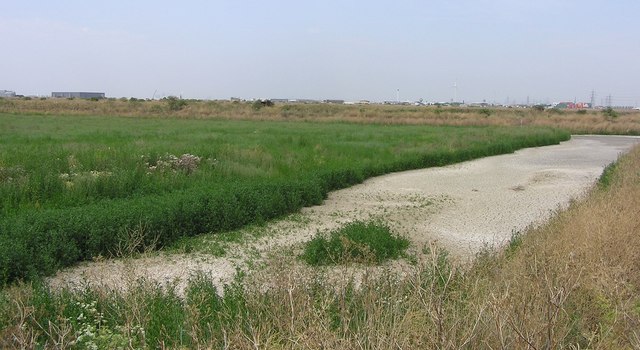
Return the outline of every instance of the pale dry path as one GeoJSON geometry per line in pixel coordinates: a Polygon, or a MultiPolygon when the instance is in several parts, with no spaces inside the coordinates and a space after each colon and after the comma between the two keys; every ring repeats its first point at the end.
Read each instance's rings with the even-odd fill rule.
{"type": "Polygon", "coordinates": [[[640,141],[639,137],[607,136],[573,136],[571,140],[557,145],[525,149],[509,154],[484,158],[444,167],[432,168],[390,174],[371,179],[350,188],[332,192],[322,205],[303,209],[301,213],[260,228],[263,237],[227,246],[227,254],[221,258],[202,254],[172,254],[134,259],[87,263],[62,271],[51,280],[54,285],[100,284],[115,287],[122,285],[123,281],[144,277],[163,283],[173,282],[182,287],[190,274],[200,271],[210,275],[223,284],[233,278],[237,269],[252,270],[269,267],[264,262],[266,257],[290,256],[298,251],[301,244],[320,232],[336,228],[348,222],[360,219],[379,218],[388,223],[396,233],[406,236],[411,240],[414,251],[419,252],[424,245],[433,243],[448,250],[454,259],[466,262],[487,246],[498,246],[508,241],[514,233],[544,222],[556,210],[583,196],[594,184],[605,167],[640,141]]]}

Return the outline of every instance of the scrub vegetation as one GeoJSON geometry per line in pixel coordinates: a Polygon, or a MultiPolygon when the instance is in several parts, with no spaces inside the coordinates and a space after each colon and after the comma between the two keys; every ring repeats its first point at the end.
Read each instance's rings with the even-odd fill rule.
{"type": "Polygon", "coordinates": [[[321,202],[329,191],[359,183],[370,177],[396,171],[442,165],[495,154],[508,153],[524,147],[552,144],[570,138],[568,133],[549,128],[465,127],[354,124],[344,123],[280,122],[150,118],[0,114],[0,284],[49,274],[77,262],[166,246],[185,236],[222,232],[272,219],[321,202]],[[136,237],[137,244],[130,244],[131,237],[136,237]]]}
{"type": "Polygon", "coordinates": [[[242,120],[344,122],[371,124],[445,125],[468,126],[538,126],[559,128],[568,130],[573,134],[615,134],[640,135],[640,112],[631,110],[575,110],[545,109],[542,105],[526,109],[516,108],[460,107],[434,106],[388,105],[290,104],[271,104],[265,101],[260,102],[180,100],[172,96],[161,100],[121,99],[110,99],[95,101],[76,99],[32,99],[28,100],[14,99],[0,100],[0,113],[8,113],[58,115],[62,114],[83,115],[165,118],[242,120]]]}
{"type": "Polygon", "coordinates": [[[335,271],[316,268],[303,281],[293,277],[286,265],[269,278],[269,288],[252,283],[240,275],[235,282],[219,291],[207,275],[192,275],[184,296],[179,296],[171,285],[165,288],[143,279],[124,280],[126,291],[85,288],[80,290],[53,290],[39,282],[19,283],[0,292],[0,348],[120,348],[124,349],[171,348],[297,349],[302,348],[361,349],[433,348],[444,349],[473,348],[526,348],[537,349],[576,348],[628,349],[640,347],[640,238],[637,219],[640,206],[640,150],[638,146],[607,173],[608,186],[595,186],[587,198],[558,213],[545,225],[518,236],[508,251],[485,251],[476,258],[472,266],[463,269],[449,264],[446,253],[434,247],[426,247],[424,255],[406,275],[400,276],[392,271],[366,270],[357,284],[344,269],[346,283],[333,284],[335,271]]]}

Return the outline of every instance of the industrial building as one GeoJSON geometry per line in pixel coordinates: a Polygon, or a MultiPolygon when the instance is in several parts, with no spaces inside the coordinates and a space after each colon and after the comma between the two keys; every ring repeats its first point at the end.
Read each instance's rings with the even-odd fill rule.
{"type": "Polygon", "coordinates": [[[14,91],[4,90],[0,90],[0,97],[7,98],[16,97],[16,93],[14,91]]]}
{"type": "Polygon", "coordinates": [[[559,109],[585,109],[592,108],[592,107],[590,103],[582,102],[558,102],[560,103],[556,103],[553,107],[559,109]]]}
{"type": "Polygon", "coordinates": [[[97,92],[52,92],[51,96],[54,98],[72,98],[89,99],[94,98],[101,99],[105,98],[105,93],[97,92]]]}

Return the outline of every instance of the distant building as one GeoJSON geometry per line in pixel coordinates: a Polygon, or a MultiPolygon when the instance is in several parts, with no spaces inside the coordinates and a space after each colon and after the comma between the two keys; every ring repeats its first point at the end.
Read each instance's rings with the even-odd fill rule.
{"type": "Polygon", "coordinates": [[[555,103],[554,108],[563,109],[585,109],[592,108],[591,104],[590,103],[582,102],[576,102],[578,103],[570,102],[560,102],[556,104],[555,103]]]}
{"type": "Polygon", "coordinates": [[[345,102],[344,100],[334,99],[327,99],[323,100],[323,103],[334,104],[344,104],[345,102]]]}
{"type": "Polygon", "coordinates": [[[74,98],[89,99],[94,98],[101,99],[105,98],[105,93],[97,92],[52,92],[52,97],[55,98],[74,98]]]}
{"type": "Polygon", "coordinates": [[[297,98],[296,103],[308,104],[312,104],[319,103],[319,101],[318,100],[310,99],[298,99],[297,98]]]}
{"type": "Polygon", "coordinates": [[[10,98],[12,97],[16,97],[16,93],[14,91],[4,90],[0,90],[0,97],[10,98]]]}

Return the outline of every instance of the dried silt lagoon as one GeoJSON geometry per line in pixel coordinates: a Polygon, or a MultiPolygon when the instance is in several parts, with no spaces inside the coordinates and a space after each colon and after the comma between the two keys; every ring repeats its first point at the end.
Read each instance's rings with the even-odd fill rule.
{"type": "MultiPolygon", "coordinates": [[[[206,235],[180,242],[167,252],[141,255],[135,258],[88,262],[60,272],[49,281],[56,287],[93,285],[111,288],[122,288],[122,276],[134,279],[142,277],[164,284],[176,284],[182,292],[190,276],[203,273],[216,281],[219,287],[232,282],[238,272],[268,274],[270,268],[282,268],[275,262],[284,260],[293,265],[303,263],[290,257],[300,255],[301,246],[320,233],[335,230],[353,221],[381,220],[389,225],[395,233],[410,240],[412,256],[423,259],[424,246],[446,249],[453,261],[467,265],[483,250],[504,246],[513,237],[543,223],[556,212],[586,195],[607,166],[640,142],[640,138],[629,136],[592,136],[582,135],[556,145],[524,149],[511,154],[494,156],[447,166],[400,172],[376,177],[349,188],[331,192],[321,205],[303,208],[300,212],[264,225],[255,226],[229,233],[236,238],[230,239],[216,235],[206,235]]],[[[396,269],[409,267],[396,261],[386,264],[396,269]]]]}

